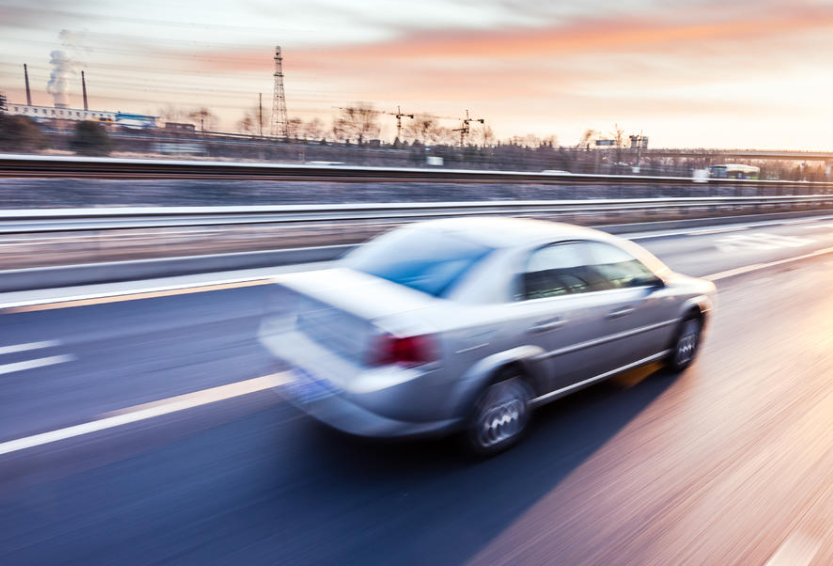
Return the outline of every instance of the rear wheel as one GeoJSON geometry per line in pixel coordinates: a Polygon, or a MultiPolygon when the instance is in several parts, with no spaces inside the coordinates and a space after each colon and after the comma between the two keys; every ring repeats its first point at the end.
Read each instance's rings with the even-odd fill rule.
{"type": "Polygon", "coordinates": [[[703,324],[702,319],[698,316],[688,316],[681,324],[668,359],[668,367],[671,371],[678,372],[684,370],[693,362],[699,347],[703,324]]]}
{"type": "Polygon", "coordinates": [[[531,410],[532,388],[516,371],[507,371],[500,379],[489,386],[481,393],[476,402],[465,435],[466,443],[473,452],[481,456],[492,456],[516,444],[522,437],[528,426],[531,410]]]}

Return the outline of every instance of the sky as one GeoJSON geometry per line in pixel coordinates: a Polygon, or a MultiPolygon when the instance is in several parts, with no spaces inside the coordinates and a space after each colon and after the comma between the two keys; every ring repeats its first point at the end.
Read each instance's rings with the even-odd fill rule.
{"type": "MultiPolygon", "coordinates": [[[[54,51],[63,51],[70,106],[82,107],[79,69],[85,69],[92,109],[158,114],[163,107],[210,108],[219,118],[221,128],[231,131],[262,93],[267,116],[271,102],[274,46],[281,45],[284,57],[286,101],[290,117],[330,121],[340,107],[363,101],[383,110],[446,116],[449,127],[469,109],[473,117],[484,118],[500,139],[527,135],[556,136],[561,145],[575,145],[588,128],[609,136],[618,125],[627,134],[647,134],[651,147],[693,147],[833,150],[828,128],[833,116],[833,0],[422,0],[415,2],[384,0],[258,0],[220,1],[0,0],[0,89],[13,102],[25,102],[22,65],[28,63],[35,104],[53,104],[48,91],[54,51]]],[[[386,115],[382,136],[395,136],[395,119],[386,115]]]]}

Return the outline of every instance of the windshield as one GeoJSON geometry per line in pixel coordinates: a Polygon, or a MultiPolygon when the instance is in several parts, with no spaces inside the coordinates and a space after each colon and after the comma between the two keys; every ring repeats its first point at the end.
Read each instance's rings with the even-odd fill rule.
{"type": "Polygon", "coordinates": [[[351,253],[344,260],[346,266],[437,297],[446,295],[463,277],[471,268],[489,254],[493,249],[448,232],[407,227],[390,232],[375,239],[351,253]]]}

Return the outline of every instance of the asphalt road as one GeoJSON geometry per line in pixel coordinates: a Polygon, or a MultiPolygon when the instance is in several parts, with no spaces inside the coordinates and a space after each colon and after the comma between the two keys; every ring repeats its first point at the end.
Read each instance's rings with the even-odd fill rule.
{"type": "Polygon", "coordinates": [[[460,455],[452,441],[391,444],[361,441],[330,432],[281,402],[262,378],[279,379],[281,368],[273,365],[253,341],[267,287],[260,284],[131,300],[0,309],[0,565],[100,564],[634,564],[764,564],[796,566],[833,563],[833,369],[833,253],[767,266],[833,246],[833,221],[824,221],[725,228],[691,234],[646,234],[636,237],[676,269],[696,275],[719,274],[720,305],[698,362],[683,375],[635,371],[550,405],[538,415],[532,435],[520,446],[492,460],[477,463],[460,455]],[[82,428],[92,422],[107,424],[94,431],[82,428]]]}

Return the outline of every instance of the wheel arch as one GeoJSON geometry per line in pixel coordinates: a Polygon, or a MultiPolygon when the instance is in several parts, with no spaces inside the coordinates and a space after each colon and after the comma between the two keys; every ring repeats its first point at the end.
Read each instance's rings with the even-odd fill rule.
{"type": "Polygon", "coordinates": [[[454,413],[458,415],[464,415],[483,389],[497,380],[504,371],[512,369],[518,372],[530,386],[535,394],[539,394],[544,376],[540,367],[536,362],[537,358],[545,353],[541,347],[528,345],[493,354],[478,361],[464,374],[457,388],[457,394],[453,397],[460,400],[454,408],[454,413]]]}
{"type": "Polygon", "coordinates": [[[711,301],[707,295],[698,295],[683,302],[679,311],[679,320],[681,321],[694,314],[701,318],[704,328],[709,319],[712,308],[711,301]]]}

